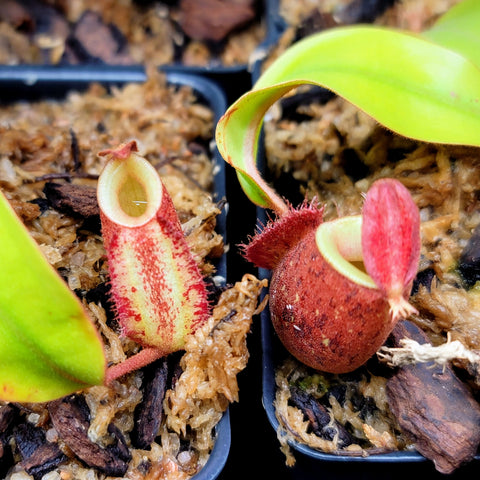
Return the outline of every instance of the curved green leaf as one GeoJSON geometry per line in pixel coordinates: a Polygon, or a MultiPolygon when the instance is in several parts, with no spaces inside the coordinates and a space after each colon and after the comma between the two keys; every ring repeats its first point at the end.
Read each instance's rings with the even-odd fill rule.
{"type": "Polygon", "coordinates": [[[258,139],[264,115],[270,106],[294,86],[287,85],[272,89],[248,92],[233,104],[219,121],[216,130],[216,141],[218,149],[224,160],[236,168],[238,178],[243,190],[252,202],[258,205],[280,211],[284,209],[283,201],[263,179],[257,170],[256,161],[258,146],[258,139]]]}
{"type": "Polygon", "coordinates": [[[256,165],[257,144],[263,116],[273,103],[291,89],[303,84],[315,84],[328,88],[357,106],[386,127],[404,136],[429,142],[474,145],[480,146],[480,70],[472,62],[451,50],[415,35],[385,28],[369,26],[337,27],[306,38],[292,46],[268,68],[251,90],[234,103],[217,125],[217,144],[224,159],[235,167],[242,185],[250,199],[261,206],[274,209],[281,213],[285,208],[283,202],[260,177],[256,165]]]}
{"type": "Polygon", "coordinates": [[[431,40],[438,44],[460,53],[478,66],[480,66],[480,2],[477,0],[464,0],[453,7],[437,21],[433,27],[426,31],[422,32],[422,36],[431,40]]]}
{"type": "Polygon", "coordinates": [[[96,330],[79,301],[45,259],[40,250],[12,209],[4,195],[0,194],[0,398],[7,401],[38,402],[54,399],[95,384],[103,384],[105,372],[105,360],[102,343],[96,330]]]}

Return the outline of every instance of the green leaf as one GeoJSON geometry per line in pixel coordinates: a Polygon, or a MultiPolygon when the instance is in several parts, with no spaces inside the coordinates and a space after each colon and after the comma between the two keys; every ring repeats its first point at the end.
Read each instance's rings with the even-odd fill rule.
{"type": "Polygon", "coordinates": [[[464,0],[453,7],[437,21],[433,27],[426,31],[422,32],[422,36],[429,39],[438,44],[460,53],[478,66],[480,66],[480,2],[477,0],[464,0]]]}
{"type": "Polygon", "coordinates": [[[102,343],[98,333],[79,301],[55,271],[48,263],[22,223],[18,218],[4,195],[0,193],[0,374],[0,398],[7,401],[38,402],[52,400],[92,385],[104,383],[105,360],[102,343]]]}
{"type": "Polygon", "coordinates": [[[258,172],[256,162],[259,135],[263,118],[266,112],[271,105],[292,87],[287,87],[258,92],[250,92],[246,94],[230,107],[217,124],[216,133],[216,140],[217,146],[224,160],[236,168],[238,178],[243,190],[253,203],[278,210],[283,210],[283,201],[279,198],[271,187],[267,185],[258,172]]]}
{"type": "Polygon", "coordinates": [[[472,62],[449,49],[416,35],[380,27],[365,26],[335,28],[306,38],[292,46],[269,67],[250,91],[237,100],[228,110],[217,126],[217,145],[224,159],[235,167],[243,188],[250,199],[259,205],[281,213],[286,208],[279,196],[261,179],[256,166],[257,143],[263,117],[270,106],[290,90],[303,84],[320,85],[347,99],[386,127],[404,136],[430,142],[480,146],[480,71],[472,62]]]}

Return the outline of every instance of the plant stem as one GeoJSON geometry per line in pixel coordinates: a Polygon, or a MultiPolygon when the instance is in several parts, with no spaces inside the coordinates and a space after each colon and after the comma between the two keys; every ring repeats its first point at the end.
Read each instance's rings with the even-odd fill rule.
{"type": "Polygon", "coordinates": [[[136,354],[128,358],[124,361],[118,364],[112,366],[107,369],[106,374],[105,384],[108,385],[114,380],[126,374],[141,368],[164,356],[164,353],[159,349],[152,347],[146,347],[136,354]]]}

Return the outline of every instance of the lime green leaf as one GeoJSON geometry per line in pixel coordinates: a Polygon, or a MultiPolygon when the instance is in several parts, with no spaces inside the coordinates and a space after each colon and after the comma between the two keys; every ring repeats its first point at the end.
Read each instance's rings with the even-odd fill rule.
{"type": "Polygon", "coordinates": [[[257,142],[264,114],[273,103],[290,90],[302,84],[315,84],[328,88],[357,106],[386,127],[402,135],[424,141],[455,144],[480,145],[480,70],[472,62],[449,49],[435,44],[419,36],[390,29],[370,26],[353,26],[336,28],[308,37],[292,46],[269,67],[250,91],[237,100],[228,110],[217,126],[217,143],[223,158],[237,169],[237,173],[248,197],[257,204],[281,212],[285,210],[283,202],[260,177],[256,165],[257,142]]]}
{"type": "Polygon", "coordinates": [[[438,44],[451,49],[461,54],[480,67],[480,4],[479,0],[464,0],[453,7],[435,23],[433,27],[422,33],[422,36],[431,40],[438,44]]]}
{"type": "Polygon", "coordinates": [[[253,203],[280,211],[283,209],[283,202],[261,177],[256,166],[256,160],[258,145],[258,139],[263,118],[268,108],[291,88],[288,84],[286,87],[247,93],[228,109],[217,125],[216,132],[216,142],[220,153],[227,162],[236,168],[238,178],[243,190],[253,203]]]}
{"type": "Polygon", "coordinates": [[[103,383],[105,372],[105,360],[102,343],[98,333],[79,301],[45,259],[38,247],[14,212],[4,195],[0,193],[0,304],[0,398],[9,401],[34,402],[46,401],[60,397],[91,385],[103,383]]]}

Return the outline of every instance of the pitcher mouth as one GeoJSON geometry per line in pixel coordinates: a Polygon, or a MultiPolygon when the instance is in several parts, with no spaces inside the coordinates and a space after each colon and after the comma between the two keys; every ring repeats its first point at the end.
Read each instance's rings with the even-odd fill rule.
{"type": "Polygon", "coordinates": [[[326,261],[337,271],[355,283],[367,288],[377,289],[378,288],[373,280],[366,272],[363,267],[363,260],[361,240],[362,218],[361,214],[353,216],[348,216],[320,224],[316,231],[316,243],[319,250],[326,261]]]}
{"type": "Polygon", "coordinates": [[[136,154],[133,148],[126,158],[115,157],[115,152],[110,152],[113,158],[109,161],[105,167],[106,174],[100,177],[97,190],[99,204],[103,214],[116,223],[126,227],[137,227],[145,224],[153,218],[161,205],[163,186],[154,167],[136,154]]]}

